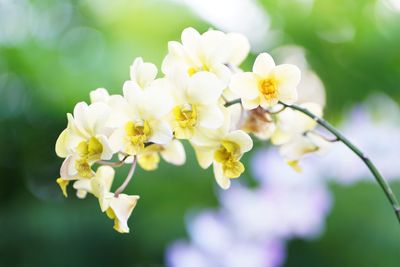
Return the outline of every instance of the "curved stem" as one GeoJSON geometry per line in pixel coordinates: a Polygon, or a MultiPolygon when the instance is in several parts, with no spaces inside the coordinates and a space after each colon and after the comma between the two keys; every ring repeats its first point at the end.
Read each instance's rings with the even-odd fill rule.
{"type": "Polygon", "coordinates": [[[357,147],[337,130],[329,123],[321,118],[315,115],[308,110],[299,106],[293,104],[291,105],[279,102],[281,104],[292,109],[300,112],[306,115],[314,120],[321,126],[330,132],[340,141],[344,144],[360,158],[365,164],[371,172],[375,179],[378,183],[384,192],[387,198],[391,204],[398,220],[400,223],[400,207],[399,203],[390,186],[384,178],[379,172],[376,167],[368,157],[357,147]]]}
{"type": "Polygon", "coordinates": [[[323,139],[324,140],[328,142],[331,142],[332,143],[340,141],[336,136],[333,138],[331,138],[327,137],[320,133],[314,130],[315,131],[308,131],[304,133],[306,135],[310,133],[316,134],[317,135],[323,139]]]}
{"type": "Polygon", "coordinates": [[[119,167],[125,164],[125,160],[129,157],[129,155],[125,155],[123,159],[119,161],[115,162],[101,160],[96,162],[97,163],[101,165],[105,165],[113,167],[119,167]]]}
{"type": "Polygon", "coordinates": [[[234,99],[234,100],[226,102],[224,105],[226,106],[224,107],[228,107],[235,104],[239,104],[240,103],[241,105],[241,99],[234,99]]]}
{"type": "Polygon", "coordinates": [[[135,155],[130,169],[126,178],[121,186],[115,191],[114,196],[116,197],[120,196],[118,195],[123,192],[129,183],[133,176],[136,166],[137,160],[137,156],[135,155]]]}

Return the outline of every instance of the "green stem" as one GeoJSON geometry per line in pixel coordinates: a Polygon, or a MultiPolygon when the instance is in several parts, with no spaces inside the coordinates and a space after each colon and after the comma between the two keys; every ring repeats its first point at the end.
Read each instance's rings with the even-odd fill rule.
{"type": "Polygon", "coordinates": [[[225,104],[225,108],[226,107],[236,104],[241,104],[241,99],[235,99],[231,101],[227,101],[225,104]]]}
{"type": "Polygon", "coordinates": [[[360,158],[365,164],[371,172],[374,177],[384,192],[387,198],[392,206],[396,216],[400,223],[400,207],[399,203],[390,186],[384,178],[379,172],[376,167],[368,157],[357,147],[344,136],[329,123],[321,118],[315,115],[308,110],[299,106],[293,104],[291,105],[279,102],[282,106],[296,110],[306,115],[314,120],[321,126],[327,130],[331,133],[340,141],[344,144],[360,158]]]}
{"type": "MultiPolygon", "coordinates": [[[[341,142],[345,145],[359,157],[363,161],[370,171],[384,192],[392,207],[400,224],[400,207],[399,202],[393,192],[390,186],[384,178],[379,172],[376,167],[368,157],[357,147],[328,122],[312,113],[307,109],[301,107],[294,104],[290,105],[280,101],[279,104],[283,105],[284,108],[290,108],[294,110],[298,111],[306,115],[314,120],[321,126],[327,130],[335,136],[337,140],[341,142]]],[[[241,103],[241,99],[236,99],[225,103],[225,108],[238,103],[241,103]]]]}

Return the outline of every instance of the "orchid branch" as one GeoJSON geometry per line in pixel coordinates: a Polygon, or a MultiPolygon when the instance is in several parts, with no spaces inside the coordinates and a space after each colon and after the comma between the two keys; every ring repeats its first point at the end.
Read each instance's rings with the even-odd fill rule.
{"type": "Polygon", "coordinates": [[[233,99],[235,100],[228,101],[225,103],[225,107],[228,107],[235,104],[241,104],[241,99],[233,99]]]}
{"type": "Polygon", "coordinates": [[[133,159],[133,161],[130,169],[127,176],[124,181],[122,185],[116,190],[114,194],[116,198],[117,197],[118,197],[120,193],[122,193],[125,189],[129,183],[132,178],[135,171],[136,166],[137,162],[137,156],[135,155],[133,159]]]}
{"type": "Polygon", "coordinates": [[[324,140],[328,142],[335,143],[333,142],[338,142],[341,140],[335,136],[334,138],[330,138],[323,135],[323,134],[316,131],[306,131],[304,134],[304,135],[308,135],[310,133],[316,134],[317,135],[323,139],[324,140]]]}
{"type": "MultiPolygon", "coordinates": [[[[356,146],[344,136],[335,128],[328,122],[309,111],[309,110],[294,104],[287,104],[280,101],[278,102],[286,108],[290,108],[300,112],[316,121],[317,123],[335,136],[334,141],[340,141],[345,145],[359,157],[364,163],[368,168],[384,192],[387,198],[392,206],[396,216],[400,224],[400,204],[392,190],[390,186],[385,179],[379,172],[376,167],[370,159],[356,146]]],[[[236,99],[225,103],[225,108],[235,104],[241,103],[241,99],[236,99]]]]}
{"type": "Polygon", "coordinates": [[[378,183],[392,206],[396,216],[400,223],[400,207],[399,202],[393,192],[390,186],[384,178],[377,169],[370,159],[356,146],[344,136],[335,128],[328,122],[321,118],[315,115],[307,109],[301,107],[294,104],[290,105],[282,102],[278,102],[286,107],[287,107],[300,112],[306,115],[314,120],[321,126],[327,130],[335,136],[337,140],[341,142],[345,145],[352,151],[361,159],[371,172],[375,179],[378,183]]]}
{"type": "Polygon", "coordinates": [[[124,165],[125,164],[125,160],[129,157],[129,155],[125,155],[123,159],[119,161],[115,162],[101,160],[96,162],[101,165],[105,165],[113,167],[119,167],[124,165]]]}

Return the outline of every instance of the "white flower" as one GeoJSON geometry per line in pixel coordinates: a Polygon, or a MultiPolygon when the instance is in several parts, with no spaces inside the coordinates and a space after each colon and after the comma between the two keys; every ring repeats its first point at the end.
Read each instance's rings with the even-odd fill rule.
{"type": "Polygon", "coordinates": [[[112,130],[107,124],[111,110],[106,104],[98,102],[88,105],[84,102],[80,102],[75,106],[73,114],[67,113],[68,123],[67,128],[62,132],[57,140],[55,149],[58,157],[66,158],[61,168],[61,177],[65,179],[70,179],[77,176],[87,178],[93,177],[93,172],[90,166],[98,160],[110,160],[114,152],[108,139],[112,130]]]}
{"type": "Polygon", "coordinates": [[[98,168],[95,176],[91,179],[81,179],[75,182],[73,186],[77,191],[78,197],[83,198],[85,197],[87,192],[91,193],[98,198],[101,210],[106,213],[108,217],[114,220],[114,229],[121,233],[128,233],[129,229],[127,222],[140,196],[133,195],[131,196],[124,194],[120,194],[117,196],[110,192],[111,187],[114,177],[115,172],[113,168],[108,166],[102,166],[98,168]]]}
{"type": "Polygon", "coordinates": [[[192,137],[199,128],[216,129],[222,126],[224,119],[222,108],[219,104],[219,99],[224,88],[222,83],[217,78],[214,74],[206,72],[199,72],[190,77],[183,73],[176,72],[172,78],[174,86],[172,89],[172,93],[174,97],[174,107],[171,116],[171,122],[174,132],[175,137],[179,139],[188,139],[192,137]]]}
{"type": "Polygon", "coordinates": [[[139,196],[135,195],[120,194],[118,197],[111,197],[107,199],[108,203],[108,207],[106,213],[109,218],[114,220],[114,229],[121,233],[129,233],[129,228],[127,222],[131,214],[137,203],[139,196]]]}
{"type": "Polygon", "coordinates": [[[167,162],[176,165],[182,165],[186,162],[186,157],[184,148],[181,142],[177,140],[173,140],[170,144],[166,145],[162,145],[152,144],[145,147],[143,151],[138,156],[138,164],[145,170],[151,171],[157,169],[158,165],[160,161],[160,156],[167,162]]]}
{"type": "Polygon", "coordinates": [[[105,88],[99,88],[90,92],[90,97],[91,103],[100,102],[104,103],[108,103],[110,96],[108,92],[105,88]]]}
{"type": "MultiPolygon", "coordinates": [[[[274,133],[271,138],[272,144],[278,145],[286,143],[290,141],[291,139],[300,135],[315,128],[317,122],[311,118],[304,114],[298,111],[294,110],[290,108],[286,108],[286,109],[276,115],[276,129],[274,133]]],[[[299,106],[307,109],[317,116],[322,116],[322,108],[319,104],[313,103],[304,103],[299,106]]]]}
{"type": "Polygon", "coordinates": [[[292,139],[287,143],[283,144],[279,149],[279,153],[284,157],[286,161],[293,169],[297,171],[302,171],[299,165],[299,161],[304,155],[312,153],[317,153],[321,155],[325,153],[330,149],[331,143],[323,138],[319,134],[312,132],[308,132],[297,136],[292,139]]]}
{"type": "Polygon", "coordinates": [[[297,97],[297,92],[296,88],[300,81],[300,71],[296,66],[288,64],[284,64],[276,66],[272,57],[266,53],[261,53],[256,59],[253,68],[253,72],[238,73],[233,76],[230,85],[230,89],[239,96],[245,109],[253,109],[259,106],[263,108],[268,108],[276,104],[280,101],[290,104],[296,101],[297,97]]]}
{"type": "Polygon", "coordinates": [[[150,143],[165,145],[170,143],[173,135],[170,127],[164,117],[171,112],[173,103],[168,89],[157,87],[152,87],[145,90],[140,90],[130,87],[130,84],[125,84],[123,89],[124,97],[120,96],[113,96],[109,103],[113,110],[112,120],[114,125],[119,128],[111,135],[110,139],[113,145],[120,151],[130,155],[136,155],[143,151],[145,144],[150,143]]]}
{"type": "Polygon", "coordinates": [[[90,179],[80,179],[74,182],[73,186],[77,191],[77,196],[80,198],[85,198],[87,193],[91,193],[99,199],[99,203],[102,211],[105,211],[106,207],[104,202],[106,197],[110,197],[110,191],[113,181],[115,173],[114,169],[109,166],[100,166],[97,170],[95,176],[90,179]]]}
{"type": "Polygon", "coordinates": [[[237,178],[244,172],[245,168],[243,164],[240,161],[243,154],[251,150],[253,144],[252,140],[248,134],[241,130],[229,131],[229,118],[227,118],[224,126],[217,130],[211,131],[202,131],[198,137],[192,140],[192,144],[195,150],[197,159],[201,167],[206,169],[213,163],[214,175],[219,186],[224,189],[228,189],[230,186],[230,179],[237,178]]]}
{"type": "Polygon", "coordinates": [[[248,40],[243,35],[235,33],[230,33],[226,34],[220,31],[210,30],[202,34],[191,28],[186,28],[182,33],[181,37],[182,43],[172,41],[168,43],[168,53],[163,62],[162,67],[163,74],[169,75],[177,68],[184,69],[190,76],[200,71],[207,71],[216,74],[227,87],[231,75],[231,71],[228,66],[237,67],[246,57],[250,48],[248,40]]]}
{"type": "MultiPolygon", "coordinates": [[[[297,171],[302,171],[299,165],[299,161],[304,155],[315,152],[322,154],[326,152],[330,146],[330,142],[326,141],[321,135],[313,131],[317,124],[315,120],[300,112],[289,108],[287,108],[276,115],[276,129],[271,138],[273,144],[281,146],[279,150],[281,155],[285,158],[286,162],[297,171]]],[[[322,116],[322,108],[319,104],[313,103],[305,103],[298,106],[308,110],[317,116],[322,116]]]]}
{"type": "Polygon", "coordinates": [[[130,85],[126,85],[135,88],[141,89],[145,89],[151,85],[155,81],[158,72],[157,68],[154,64],[146,62],[144,62],[142,58],[140,57],[139,57],[135,59],[133,63],[130,67],[130,80],[126,82],[130,85]]]}

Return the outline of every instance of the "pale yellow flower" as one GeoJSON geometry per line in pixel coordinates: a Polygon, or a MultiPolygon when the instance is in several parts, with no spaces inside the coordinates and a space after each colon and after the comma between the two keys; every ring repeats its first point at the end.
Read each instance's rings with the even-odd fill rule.
{"type": "Polygon", "coordinates": [[[139,90],[132,87],[126,83],[123,90],[125,96],[113,96],[109,103],[113,110],[112,118],[113,124],[118,128],[113,133],[110,138],[111,143],[116,149],[129,155],[136,155],[141,153],[144,149],[146,144],[151,143],[162,145],[166,145],[170,143],[173,136],[172,131],[168,123],[164,117],[171,112],[173,103],[168,89],[156,87],[148,88],[145,90],[139,90]]]}
{"type": "Polygon", "coordinates": [[[316,153],[320,155],[327,153],[332,143],[326,140],[318,134],[312,132],[308,132],[304,134],[297,136],[281,146],[279,150],[280,153],[289,165],[297,171],[301,171],[299,163],[300,159],[304,156],[311,153],[316,153]]]}
{"type": "Polygon", "coordinates": [[[182,165],[186,162],[186,157],[184,148],[181,142],[177,140],[173,140],[170,144],[166,145],[162,145],[152,144],[145,147],[143,151],[138,156],[138,165],[145,170],[151,171],[157,169],[160,161],[160,156],[167,162],[176,165],[182,165]]]}
{"type": "MultiPolygon", "coordinates": [[[[276,145],[284,144],[290,141],[291,139],[315,128],[317,122],[304,114],[298,111],[288,108],[287,108],[276,115],[276,129],[274,133],[271,138],[271,142],[276,145]]],[[[322,116],[322,108],[319,104],[313,103],[304,103],[299,105],[307,109],[317,116],[322,116]]]]}
{"type": "Polygon", "coordinates": [[[187,74],[192,75],[201,71],[211,72],[215,74],[226,87],[229,83],[231,72],[230,67],[237,67],[246,57],[249,51],[250,46],[246,37],[237,33],[225,33],[215,30],[210,30],[202,34],[191,28],[187,28],[182,32],[181,39],[181,43],[174,41],[168,42],[168,53],[163,62],[162,67],[163,74],[169,75],[177,69],[183,69],[187,74]]]}
{"type": "Polygon", "coordinates": [[[111,197],[107,199],[108,204],[108,208],[106,209],[106,213],[109,218],[114,220],[114,229],[121,233],[129,233],[130,230],[128,226],[127,222],[131,214],[137,203],[139,196],[135,195],[120,194],[118,197],[111,197]]]}
{"type": "Polygon", "coordinates": [[[260,106],[263,108],[269,108],[275,105],[280,101],[290,104],[296,101],[297,97],[297,87],[300,81],[300,71],[296,66],[289,64],[276,65],[272,57],[266,53],[262,53],[256,58],[252,72],[248,72],[238,73],[232,76],[230,85],[230,89],[241,98],[242,102],[244,108],[250,110],[260,106]]]}
{"type": "Polygon", "coordinates": [[[92,177],[94,173],[91,169],[92,164],[99,160],[110,160],[114,152],[108,139],[113,129],[107,125],[110,112],[110,108],[104,103],[98,102],[88,105],[84,102],[80,102],[75,106],[73,114],[67,113],[68,123],[67,128],[62,132],[57,140],[55,149],[58,156],[65,159],[61,168],[61,177],[64,179],[73,179],[77,177],[88,178],[92,177]]]}
{"type": "Polygon", "coordinates": [[[224,88],[223,84],[218,79],[214,74],[207,72],[199,72],[190,77],[183,73],[177,71],[171,79],[173,86],[171,92],[174,98],[174,107],[170,116],[175,138],[180,139],[190,139],[195,135],[197,130],[201,128],[212,129],[216,129],[222,126],[224,119],[223,108],[218,102],[224,88]]]}
{"type": "Polygon", "coordinates": [[[195,150],[197,159],[201,167],[206,169],[213,163],[214,175],[219,186],[224,189],[228,189],[230,186],[230,179],[238,178],[243,173],[245,169],[244,165],[240,161],[243,154],[251,150],[253,142],[249,135],[241,130],[230,131],[230,121],[229,112],[225,111],[225,123],[221,128],[212,131],[208,130],[201,131],[201,133],[194,139],[191,142],[195,150]]]}
{"type": "Polygon", "coordinates": [[[100,102],[105,103],[107,104],[110,98],[110,96],[108,92],[105,88],[97,88],[97,89],[90,92],[90,97],[91,103],[100,102]]]}

